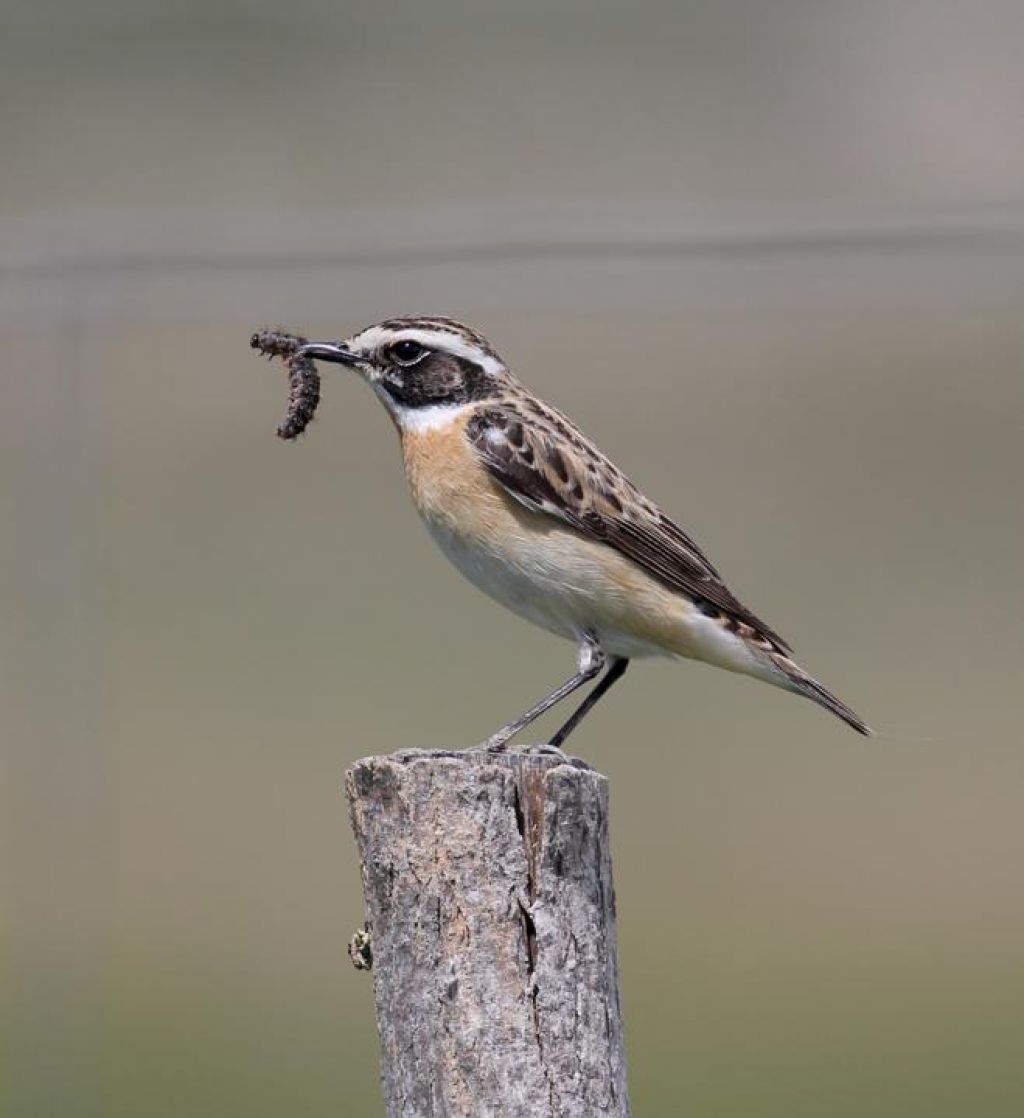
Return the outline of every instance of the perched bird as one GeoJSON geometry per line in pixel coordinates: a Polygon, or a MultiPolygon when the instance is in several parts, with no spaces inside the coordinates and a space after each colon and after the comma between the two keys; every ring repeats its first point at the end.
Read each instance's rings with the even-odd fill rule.
{"type": "Polygon", "coordinates": [[[368,382],[385,406],[400,433],[405,469],[415,505],[438,546],[472,583],[517,614],[578,645],[578,671],[549,695],[487,739],[485,748],[499,749],[542,713],[604,671],[593,689],[550,741],[557,748],[625,671],[631,658],[656,655],[691,658],[753,677],[814,700],[864,735],[871,732],[863,720],[795,663],[787,643],[734,596],[698,545],[651,501],[564,415],[525,389],[482,335],[453,319],[429,316],[392,318],[336,342],[304,344],[301,355],[350,367],[368,382]]]}

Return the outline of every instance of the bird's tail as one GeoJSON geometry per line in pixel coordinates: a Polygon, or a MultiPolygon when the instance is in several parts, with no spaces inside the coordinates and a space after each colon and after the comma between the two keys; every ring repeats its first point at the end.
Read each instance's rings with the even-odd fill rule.
{"type": "Polygon", "coordinates": [[[789,689],[814,701],[837,716],[858,732],[866,736],[871,736],[874,732],[855,712],[808,674],[787,656],[776,653],[770,656],[772,664],[785,678],[789,689]]]}

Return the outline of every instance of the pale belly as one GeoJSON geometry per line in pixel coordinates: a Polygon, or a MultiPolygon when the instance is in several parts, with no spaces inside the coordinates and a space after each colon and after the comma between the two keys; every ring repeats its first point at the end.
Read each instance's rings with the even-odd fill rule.
{"type": "Polygon", "coordinates": [[[446,557],[478,588],[514,613],[559,636],[575,641],[590,633],[608,654],[624,657],[679,656],[703,660],[734,671],[763,675],[763,663],[742,640],[699,612],[691,602],[606,545],[585,537],[548,515],[525,508],[502,490],[467,452],[462,441],[438,434],[402,442],[413,500],[430,533],[446,557]]]}
{"type": "Polygon", "coordinates": [[[424,516],[429,532],[443,553],[464,576],[487,595],[521,617],[561,637],[575,641],[590,633],[607,653],[620,657],[680,656],[704,660],[732,670],[749,673],[758,667],[748,646],[694,609],[692,604],[604,546],[585,540],[570,530],[554,526],[542,532],[501,532],[501,539],[468,539],[445,524],[424,516]]]}
{"type": "Polygon", "coordinates": [[[616,655],[631,656],[651,655],[666,652],[648,641],[620,633],[601,597],[610,589],[597,572],[582,570],[577,558],[557,554],[557,547],[545,547],[509,548],[494,549],[467,540],[451,531],[447,526],[426,520],[428,531],[443,553],[466,578],[491,598],[523,618],[559,636],[576,641],[586,633],[592,633],[607,651],[616,655]]]}

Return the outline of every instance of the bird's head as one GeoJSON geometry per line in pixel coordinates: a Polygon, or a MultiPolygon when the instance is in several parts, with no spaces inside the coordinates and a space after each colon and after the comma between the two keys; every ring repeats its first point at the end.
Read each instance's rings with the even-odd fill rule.
{"type": "Polygon", "coordinates": [[[432,425],[454,415],[455,411],[472,403],[499,395],[513,380],[505,364],[482,335],[457,321],[441,317],[408,317],[390,319],[364,329],[339,342],[309,342],[301,352],[315,359],[343,364],[358,372],[375,390],[401,430],[432,425]]]}

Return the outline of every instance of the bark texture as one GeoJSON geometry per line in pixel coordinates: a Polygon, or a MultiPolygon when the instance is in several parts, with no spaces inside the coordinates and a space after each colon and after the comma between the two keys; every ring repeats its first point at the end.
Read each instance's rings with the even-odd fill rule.
{"type": "Polygon", "coordinates": [[[383,1090],[388,1118],[586,1118],[629,1115],[618,981],[606,779],[583,764],[548,755],[409,751],[358,761],[347,775],[347,789],[361,863],[367,923],[371,936],[383,1090]]]}

